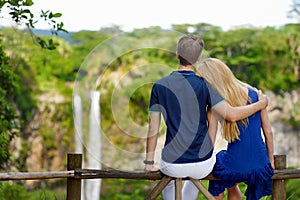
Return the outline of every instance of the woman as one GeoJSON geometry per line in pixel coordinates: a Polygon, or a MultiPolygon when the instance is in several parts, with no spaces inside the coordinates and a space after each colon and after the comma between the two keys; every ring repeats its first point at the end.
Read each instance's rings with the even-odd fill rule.
{"type": "MultiPolygon", "coordinates": [[[[228,193],[227,199],[243,199],[237,183],[244,182],[247,184],[247,189],[245,194],[249,200],[256,200],[264,196],[272,194],[272,182],[270,178],[274,174],[273,141],[273,136],[266,108],[243,120],[236,122],[221,120],[219,116],[215,113],[210,111],[209,116],[210,124],[217,124],[212,122],[218,120],[222,125],[222,134],[228,142],[227,150],[224,150],[217,153],[217,160],[213,170],[214,175],[221,180],[215,181],[210,181],[209,186],[209,191],[218,199],[222,199],[226,188],[228,193]],[[264,143],[261,133],[261,128],[264,133],[265,141],[264,143]]],[[[226,64],[219,60],[214,58],[207,58],[200,63],[197,69],[200,76],[202,77],[217,90],[222,97],[233,106],[239,106],[253,103],[258,101],[258,97],[257,92],[248,85],[236,79],[232,72],[226,64]]],[[[217,127],[210,127],[210,131],[216,131],[217,127]]]]}

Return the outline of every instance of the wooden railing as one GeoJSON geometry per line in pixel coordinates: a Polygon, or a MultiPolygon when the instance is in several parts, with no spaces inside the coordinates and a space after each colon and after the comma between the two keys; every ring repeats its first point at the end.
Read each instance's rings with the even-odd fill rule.
{"type": "MultiPolygon", "coordinates": [[[[154,187],[149,195],[144,199],[156,199],[164,188],[171,180],[175,180],[175,184],[176,190],[175,195],[177,200],[181,200],[181,193],[182,181],[190,178],[183,179],[175,178],[166,176],[160,172],[129,171],[108,169],[96,170],[98,169],[82,169],[82,154],[68,154],[67,171],[51,172],[16,172],[0,173],[0,181],[11,180],[25,180],[48,179],[56,179],[67,178],[67,200],[81,200],[81,180],[86,179],[112,179],[116,178],[144,180],[159,180],[158,184],[154,187]]],[[[286,179],[296,179],[300,178],[300,169],[291,170],[286,168],[286,155],[275,155],[275,169],[273,177],[272,175],[273,187],[272,200],[286,200],[286,179]]],[[[207,199],[214,199],[204,186],[203,186],[199,180],[190,179],[207,199]]],[[[218,180],[211,174],[201,180],[218,180]]]]}

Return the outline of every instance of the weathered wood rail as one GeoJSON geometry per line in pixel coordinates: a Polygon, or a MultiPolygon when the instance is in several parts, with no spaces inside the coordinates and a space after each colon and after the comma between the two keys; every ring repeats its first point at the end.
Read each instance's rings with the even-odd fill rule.
{"type": "MultiPolygon", "coordinates": [[[[112,179],[117,178],[143,180],[159,180],[158,184],[153,189],[149,195],[144,199],[156,199],[164,188],[171,180],[175,180],[175,186],[176,190],[175,192],[176,200],[181,200],[181,196],[182,180],[186,180],[190,178],[183,179],[170,177],[166,176],[160,172],[129,171],[110,169],[103,169],[99,170],[95,169],[82,169],[82,154],[68,154],[68,158],[67,171],[51,172],[14,172],[0,173],[0,181],[15,180],[26,180],[49,179],[56,179],[67,178],[67,200],[81,200],[81,179],[112,179]]],[[[290,170],[292,169],[286,169],[286,155],[275,155],[275,172],[272,177],[273,183],[273,189],[272,200],[286,200],[286,179],[300,179],[300,169],[290,170]]],[[[204,196],[208,199],[214,199],[199,180],[190,179],[204,196]]],[[[218,180],[211,174],[201,180],[218,180]]]]}

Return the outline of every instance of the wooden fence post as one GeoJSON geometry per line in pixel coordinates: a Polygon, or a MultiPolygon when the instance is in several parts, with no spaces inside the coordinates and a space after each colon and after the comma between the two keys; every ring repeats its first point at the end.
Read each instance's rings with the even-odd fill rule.
{"type": "MultiPolygon", "coordinates": [[[[272,199],[273,200],[285,200],[286,198],[286,180],[284,179],[280,179],[276,180],[273,180],[272,199]]],[[[275,169],[277,170],[281,170],[286,169],[287,165],[286,159],[286,155],[274,155],[275,169]]]]}
{"type": "MultiPolygon", "coordinates": [[[[69,178],[67,178],[67,200],[81,200],[81,179],[69,178]]],[[[83,169],[82,168],[82,154],[70,154],[70,152],[67,156],[67,170],[83,169]]]]}
{"type": "Polygon", "coordinates": [[[176,178],[175,181],[175,200],[182,200],[182,184],[183,186],[182,182],[182,178],[176,178]]]}

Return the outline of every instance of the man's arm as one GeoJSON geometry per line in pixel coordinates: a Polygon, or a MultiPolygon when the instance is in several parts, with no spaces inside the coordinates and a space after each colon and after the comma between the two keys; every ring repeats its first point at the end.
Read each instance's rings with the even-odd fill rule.
{"type": "Polygon", "coordinates": [[[246,118],[260,110],[261,110],[267,107],[268,103],[268,99],[266,95],[260,93],[259,91],[259,101],[256,102],[248,105],[236,107],[232,107],[230,104],[225,101],[224,101],[213,107],[214,111],[215,111],[224,118],[228,121],[233,122],[241,120],[246,118]]]}
{"type": "MultiPolygon", "coordinates": [[[[149,120],[149,124],[147,137],[146,148],[146,161],[154,161],[155,151],[157,143],[158,135],[160,126],[161,118],[161,114],[159,113],[150,113],[149,120]]],[[[144,172],[145,171],[157,171],[158,169],[153,166],[155,165],[151,164],[145,164],[144,172]]]]}

